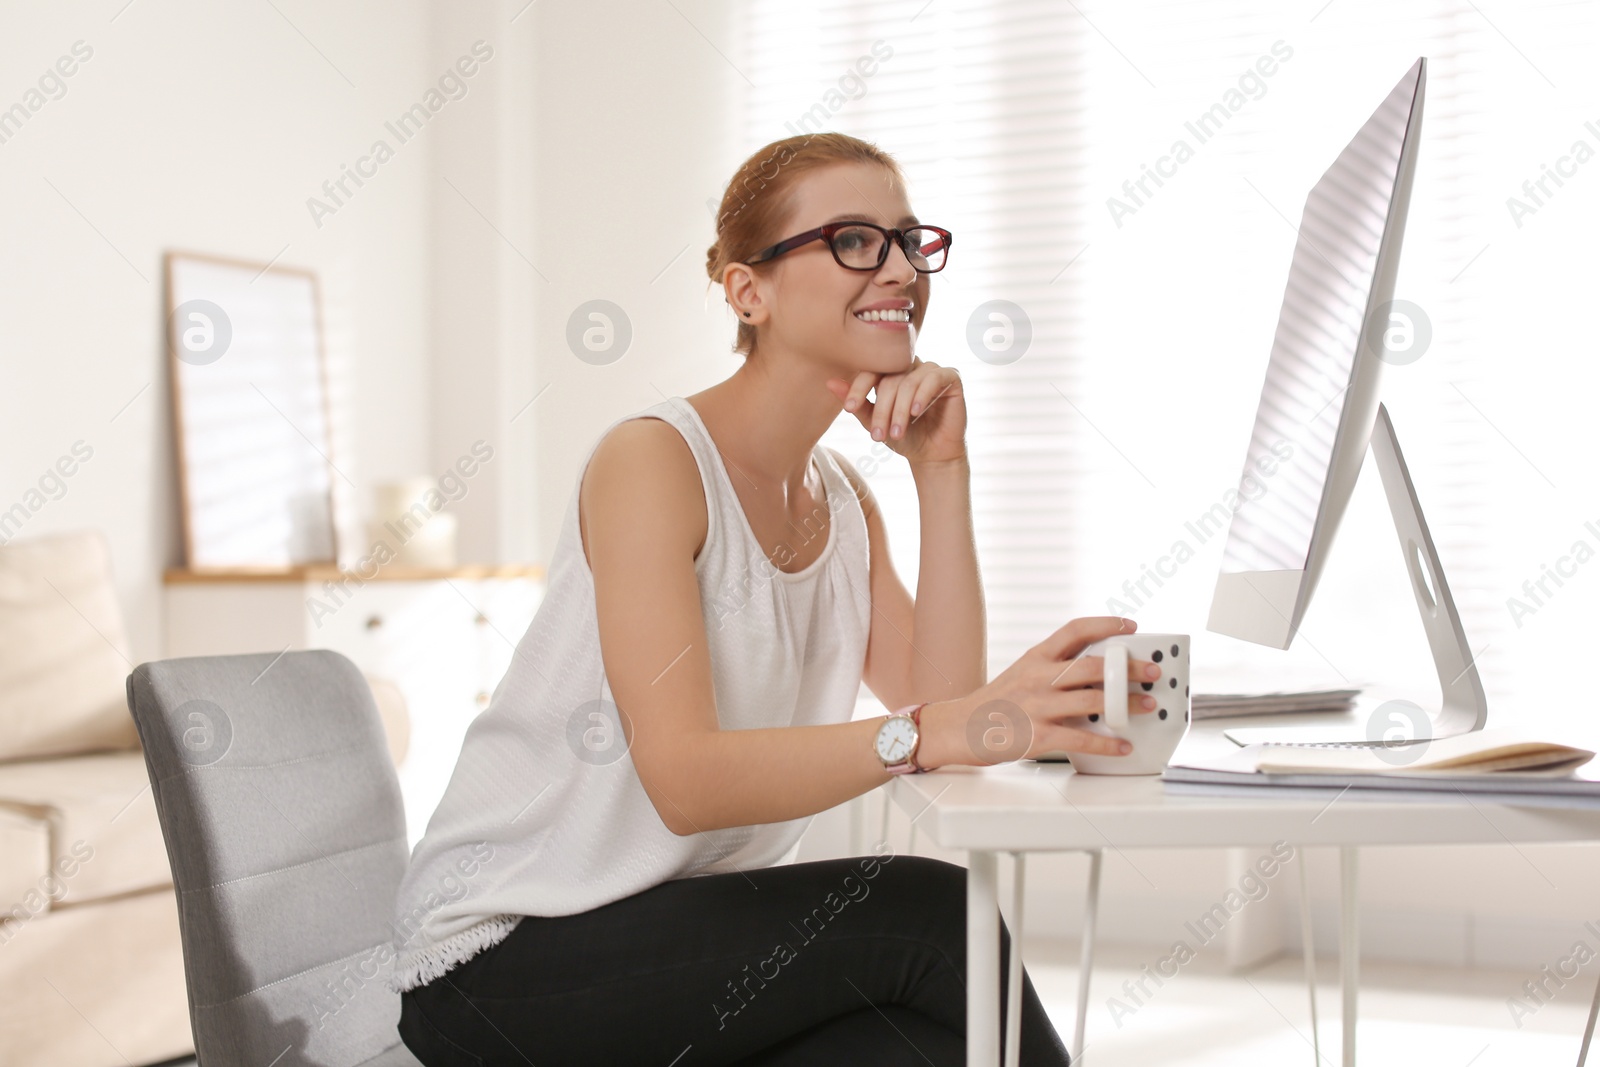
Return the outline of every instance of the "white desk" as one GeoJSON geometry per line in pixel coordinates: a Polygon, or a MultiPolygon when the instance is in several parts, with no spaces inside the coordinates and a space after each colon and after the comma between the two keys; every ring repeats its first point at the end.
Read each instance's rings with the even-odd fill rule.
{"type": "MultiPolygon", "coordinates": [[[[967,1067],[998,1067],[1000,1031],[1000,918],[997,893],[998,854],[1073,850],[1269,846],[1280,839],[1296,847],[1333,846],[1341,847],[1341,954],[1344,1065],[1355,1064],[1357,962],[1355,916],[1357,847],[1364,845],[1485,844],[1600,841],[1600,811],[1520,806],[1457,794],[1419,800],[1363,795],[1362,790],[1279,793],[1234,797],[1183,795],[1154,776],[1120,777],[1078,775],[1067,765],[1023,761],[990,767],[950,767],[919,775],[898,776],[886,785],[891,797],[940,847],[968,852],[967,1067]]],[[[1192,729],[1177,759],[1231,745],[1208,723],[1192,729]]],[[[1021,929],[1011,932],[1020,958],[1021,929]]]]}

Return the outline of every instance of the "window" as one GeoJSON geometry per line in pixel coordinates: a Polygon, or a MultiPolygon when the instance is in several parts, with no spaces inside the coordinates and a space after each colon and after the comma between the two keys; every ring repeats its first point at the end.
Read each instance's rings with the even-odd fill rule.
{"type": "MultiPolygon", "coordinates": [[[[1472,7],[1424,0],[1334,0],[1322,6],[1204,2],[1045,3],[1020,0],[798,4],[758,0],[745,13],[746,70],[752,73],[743,137],[748,151],[793,133],[835,128],[877,143],[902,161],[917,216],[957,234],[950,268],[935,277],[919,355],[960,369],[967,388],[976,532],[990,619],[990,674],[1075,615],[1130,614],[1145,628],[1190,631],[1209,687],[1363,682],[1432,707],[1438,690],[1375,468],[1365,467],[1299,639],[1284,653],[1204,631],[1225,531],[1196,522],[1236,489],[1306,191],[1417,55],[1430,57],[1423,141],[1396,294],[1425,309],[1432,339],[1415,363],[1386,367],[1383,389],[1489,694],[1494,721],[1590,729],[1594,717],[1562,695],[1576,675],[1555,664],[1600,642],[1600,503],[1589,420],[1597,379],[1592,319],[1600,188],[1600,115],[1592,55],[1600,41],[1592,6],[1556,3],[1472,7]],[[865,55],[880,57],[870,78],[851,73],[865,55]]],[[[897,565],[914,590],[918,545],[915,491],[904,463],[844,414],[823,440],[854,460],[884,504],[897,565]]]]}

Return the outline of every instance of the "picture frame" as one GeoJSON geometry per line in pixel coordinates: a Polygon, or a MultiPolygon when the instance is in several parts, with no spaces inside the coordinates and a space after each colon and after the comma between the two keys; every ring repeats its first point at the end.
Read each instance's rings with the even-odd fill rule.
{"type": "Polygon", "coordinates": [[[185,566],[191,570],[286,569],[311,564],[336,564],[340,550],[333,478],[342,477],[332,459],[332,425],[320,287],[316,273],[308,269],[169,249],[164,258],[166,339],[185,566]]]}

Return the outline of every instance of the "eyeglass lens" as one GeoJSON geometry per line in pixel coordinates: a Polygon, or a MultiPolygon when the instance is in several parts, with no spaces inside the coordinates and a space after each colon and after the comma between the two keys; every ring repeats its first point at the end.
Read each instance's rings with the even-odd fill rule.
{"type": "MultiPolygon", "coordinates": [[[[879,231],[865,227],[846,227],[835,232],[832,243],[837,256],[848,267],[865,269],[878,266],[885,238],[879,231]]],[[[905,233],[903,246],[909,261],[914,268],[923,272],[935,271],[942,268],[947,251],[942,235],[937,231],[925,228],[914,228],[905,233]]]]}

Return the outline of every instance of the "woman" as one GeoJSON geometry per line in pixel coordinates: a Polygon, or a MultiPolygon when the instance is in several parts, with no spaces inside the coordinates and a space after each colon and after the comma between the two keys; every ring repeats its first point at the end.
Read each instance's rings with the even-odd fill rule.
{"type": "MultiPolygon", "coordinates": [[[[892,774],[1019,758],[1052,749],[1119,753],[1127,745],[1075,725],[1101,706],[1102,659],[1078,655],[1088,643],[1133,627],[1120,618],[1074,619],[985,684],[984,608],[971,530],[965,406],[958,373],[915,358],[914,343],[949,236],[912,218],[899,166],[876,146],[842,134],[779,140],[749,159],[728,185],[707,267],[736,314],[742,366],[724,382],[614,421],[584,462],[552,560],[547,595],[489,706],[471,725],[447,791],[410,861],[398,902],[394,988],[402,992],[401,1036],[427,1067],[485,1064],[964,1064],[965,869],[938,860],[889,854],[794,864],[808,818],[887,782],[892,774]],[[921,563],[915,601],[896,576],[873,494],[844,456],[817,443],[843,407],[911,465],[921,503],[921,563]],[[862,681],[896,716],[851,721],[862,681]]],[[[1068,1063],[1066,1050],[1025,977],[1020,1060],[1038,1067],[1068,1063]]]]}

